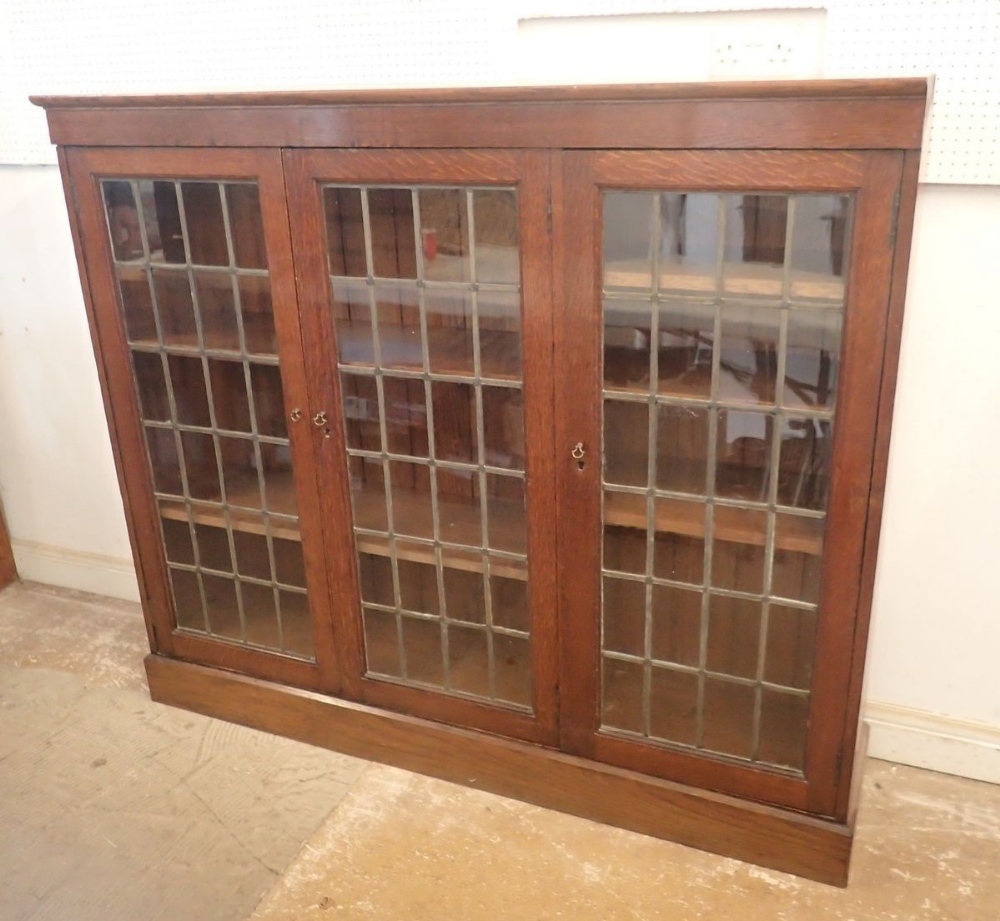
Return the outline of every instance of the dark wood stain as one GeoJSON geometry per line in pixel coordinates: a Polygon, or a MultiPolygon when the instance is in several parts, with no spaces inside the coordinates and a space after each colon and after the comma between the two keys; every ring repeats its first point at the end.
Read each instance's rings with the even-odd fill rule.
{"type": "Polygon", "coordinates": [[[0,590],[17,580],[17,572],[9,535],[1,509],[0,512],[0,590]]]}
{"type": "MultiPolygon", "coordinates": [[[[859,733],[861,689],[885,481],[926,83],[909,79],[682,86],[514,88],[158,97],[41,97],[59,153],[71,225],[150,641],[147,667],[154,699],[836,884],[845,884],[864,739],[859,733]],[[816,643],[804,770],[800,774],[655,744],[601,728],[601,193],[606,189],[726,190],[754,197],[744,209],[750,259],[769,259],[781,250],[779,194],[804,191],[856,195],[845,322],[816,643]],[[343,419],[343,399],[370,400],[362,380],[343,384],[337,371],[338,326],[333,322],[327,233],[332,231],[336,272],[364,277],[364,254],[350,235],[360,219],[360,196],[323,201],[322,185],[336,182],[387,186],[374,208],[376,273],[415,278],[417,246],[406,185],[495,185],[518,188],[530,630],[531,712],[368,675],[345,432],[378,450],[370,425],[343,419]],[[253,182],[258,189],[262,230],[237,217],[233,243],[252,265],[268,264],[284,404],[274,408],[290,439],[315,662],[179,629],[100,189],[101,177],[181,179],[185,210],[207,230],[222,220],[217,203],[196,180],[253,182]]],[[[472,388],[450,385],[432,393],[441,450],[459,456],[473,431],[472,388]]],[[[423,389],[404,381],[393,401],[400,415],[391,437],[394,449],[423,455],[429,445],[423,389]]],[[[712,655],[738,673],[751,675],[754,663],[735,614],[713,634],[712,655]]],[[[782,563],[781,579],[814,590],[818,572],[800,552],[782,563]]],[[[413,328],[415,309],[401,298],[383,303],[389,327],[413,328]]],[[[468,503],[478,498],[478,484],[441,477],[441,494],[468,503]]],[[[222,262],[218,231],[190,239],[205,262],[222,262]]],[[[143,407],[162,413],[154,369],[143,366],[143,407]]],[[[215,409],[240,426],[242,393],[217,396],[215,409]]],[[[440,245],[461,246],[461,225],[442,210],[440,245]]],[[[663,549],[696,580],[691,547],[679,542],[663,549]]],[[[487,352],[500,369],[510,331],[499,324],[487,352]]],[[[685,457],[698,454],[691,431],[664,427],[685,457]]],[[[467,317],[434,320],[435,333],[467,334],[467,317]]],[[[484,403],[486,439],[501,438],[501,418],[484,403]]],[[[203,384],[182,411],[196,418],[208,410],[203,384]]],[[[414,466],[405,485],[426,490],[428,471],[414,466]]],[[[164,258],[183,257],[165,224],[164,258]]],[[[690,637],[671,637],[677,655],[689,655],[690,637]]],[[[184,327],[182,291],[169,322],[184,327]]],[[[635,452],[645,451],[641,437],[621,433],[635,452]]],[[[751,464],[754,445],[742,445],[739,463],[751,464]]],[[[257,207],[237,196],[232,215],[257,207]]],[[[0,585],[7,572],[0,525],[0,585]]],[[[779,638],[796,655],[801,636],[779,638]]],[[[504,482],[496,494],[510,499],[518,490],[504,482]]],[[[741,572],[736,556],[728,564],[735,585],[741,572]]],[[[625,624],[620,641],[638,643],[625,624]]],[[[226,389],[221,370],[212,389],[226,389]]]]}
{"type": "Polygon", "coordinates": [[[235,674],[150,655],[145,659],[151,694],[154,700],[335,750],[543,806],[841,887],[846,886],[854,833],[845,825],[665,781],[569,755],[283,687],[235,674]]]}

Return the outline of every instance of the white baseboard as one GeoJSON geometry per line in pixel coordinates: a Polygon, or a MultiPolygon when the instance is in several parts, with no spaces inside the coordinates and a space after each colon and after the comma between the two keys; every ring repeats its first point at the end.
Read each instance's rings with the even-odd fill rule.
{"type": "Polygon", "coordinates": [[[872,701],[866,704],[864,716],[870,727],[868,754],[872,757],[992,783],[1000,783],[1000,726],[962,720],[896,705],[872,701]]]}
{"type": "Polygon", "coordinates": [[[19,577],[27,581],[32,581],[74,589],[131,601],[139,601],[139,591],[132,560],[84,552],[46,544],[20,540],[11,540],[19,577]]]}

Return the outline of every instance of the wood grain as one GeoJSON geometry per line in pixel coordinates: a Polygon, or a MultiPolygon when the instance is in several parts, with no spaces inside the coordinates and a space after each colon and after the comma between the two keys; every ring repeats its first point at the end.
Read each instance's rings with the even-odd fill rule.
{"type": "Polygon", "coordinates": [[[330,316],[330,294],[326,250],[326,223],[318,184],[307,162],[287,151],[283,153],[285,192],[289,214],[296,217],[290,224],[299,315],[302,334],[302,363],[309,392],[304,410],[307,421],[319,412],[326,412],[329,423],[321,429],[313,426],[314,469],[318,488],[317,508],[322,521],[323,535],[322,548],[328,572],[331,614],[341,674],[342,694],[356,700],[361,694],[360,676],[365,668],[358,600],[360,596],[358,576],[351,540],[345,539],[345,522],[351,521],[351,508],[345,459],[344,428],[340,410],[342,400],[336,370],[337,345],[330,316]]]}
{"type": "MultiPolygon", "coordinates": [[[[781,151],[641,152],[565,153],[563,215],[557,223],[557,249],[562,245],[562,314],[557,341],[559,440],[588,442],[600,453],[600,307],[600,201],[602,188],[705,188],[832,191],[857,194],[854,240],[848,278],[844,359],[840,382],[829,518],[825,539],[806,521],[778,535],[778,550],[807,555],[825,547],[815,671],[804,780],[768,769],[669,749],[597,730],[600,710],[600,591],[580,574],[600,571],[600,514],[599,464],[594,480],[565,462],[559,469],[560,520],[566,523],[560,543],[562,617],[575,628],[564,642],[565,671],[561,674],[563,748],[628,768],[820,814],[832,815],[839,792],[837,770],[843,760],[844,721],[852,720],[842,696],[849,679],[874,431],[876,404],[866,397],[878,388],[888,291],[891,215],[902,153],[848,153],[781,151]]],[[[749,547],[762,544],[753,514],[742,513],[747,521],[728,517],[718,537],[749,547]]],[[[635,514],[627,496],[613,496],[605,512],[610,525],[644,524],[644,508],[635,514]]],[[[662,526],[698,538],[704,530],[695,507],[688,522],[678,520],[676,511],[667,513],[662,526]]],[[[804,584],[806,556],[785,561],[780,578],[804,584]]],[[[645,440],[630,449],[645,467],[645,440]]],[[[626,444],[630,435],[622,430],[616,445],[626,444]]],[[[759,592],[760,586],[730,585],[759,592]]]]}
{"type": "Polygon", "coordinates": [[[923,97],[830,98],[822,95],[814,98],[726,98],[600,101],[461,102],[406,105],[393,103],[244,106],[237,104],[106,108],[97,99],[87,108],[49,108],[48,119],[51,141],[61,145],[397,148],[498,148],[765,149],[866,149],[919,147],[924,109],[923,97]]]}
{"type": "Polygon", "coordinates": [[[476,101],[501,102],[661,99],[832,98],[925,98],[928,82],[923,78],[871,79],[715,82],[709,83],[583,85],[568,86],[383,89],[328,91],[301,91],[172,95],[111,95],[107,96],[37,95],[29,97],[32,103],[47,108],[91,107],[98,97],[109,107],[156,107],[182,105],[288,106],[326,104],[393,104],[476,101]]]}
{"type": "MultiPolygon", "coordinates": [[[[61,170],[84,297],[112,447],[151,650],[172,654],[173,602],[169,592],[147,463],[125,341],[118,310],[118,297],[110,274],[111,252],[104,227],[103,205],[94,175],[91,152],[59,150],[61,170]]],[[[115,166],[134,162],[134,157],[115,151],[115,166]]]]}
{"type": "MultiPolygon", "coordinates": [[[[878,414],[872,463],[868,512],[864,536],[864,557],[861,574],[850,678],[846,696],[847,719],[845,728],[844,751],[862,753],[866,749],[855,713],[860,711],[860,702],[864,699],[863,684],[887,473],[894,401],[903,325],[905,301],[918,183],[919,153],[906,153],[903,162],[898,210],[895,216],[896,228],[891,281],[878,400],[878,414]]],[[[846,767],[840,783],[836,815],[852,816],[860,788],[861,763],[857,754],[846,767]]]]}
{"type": "MultiPolygon", "coordinates": [[[[308,378],[300,358],[304,348],[304,331],[301,325],[290,231],[290,217],[284,186],[284,175],[280,154],[275,152],[261,161],[258,170],[258,182],[267,260],[284,402],[283,412],[291,445],[292,471],[302,543],[316,663],[316,679],[323,690],[339,691],[343,681],[343,663],[338,656],[336,622],[331,603],[332,592],[323,541],[324,531],[314,450],[314,440],[323,436],[324,430],[310,423],[315,413],[310,411],[298,422],[292,420],[292,410],[311,406],[308,378]]],[[[286,660],[283,664],[292,675],[292,665],[286,660]]]]}
{"type": "MultiPolygon", "coordinates": [[[[114,148],[66,151],[64,176],[71,194],[73,224],[80,242],[78,260],[84,280],[116,463],[126,508],[152,648],[183,655],[197,661],[311,687],[333,688],[336,683],[334,667],[326,658],[331,631],[317,627],[315,637],[320,665],[305,663],[281,654],[247,648],[223,640],[175,632],[176,618],[136,392],[112,266],[112,258],[99,185],[100,176],[193,178],[256,180],[260,184],[269,262],[275,275],[273,296],[276,314],[295,313],[295,302],[287,289],[293,274],[282,190],[280,156],[274,151],[228,151],[130,150],[114,148]]],[[[324,623],[327,593],[323,576],[308,559],[322,553],[319,540],[313,539],[305,554],[315,622],[324,623]]],[[[312,498],[308,464],[305,475],[297,485],[299,508],[307,510],[300,526],[309,528],[309,512],[317,506],[312,498]]],[[[283,349],[296,351],[294,322],[276,318],[283,349]]],[[[284,378],[286,400],[297,400],[295,372],[284,378]]],[[[302,456],[293,433],[293,454],[302,456]]]]}
{"type": "MultiPolygon", "coordinates": [[[[546,354],[551,341],[550,268],[547,217],[548,154],[502,151],[309,151],[285,152],[290,211],[298,216],[292,227],[298,271],[300,307],[306,326],[306,366],[318,400],[329,412],[331,435],[318,447],[332,584],[342,587],[334,602],[342,644],[346,642],[345,688],[349,698],[533,741],[555,742],[555,689],[556,621],[551,456],[551,365],[546,354]],[[370,495],[353,505],[346,488],[348,480],[341,388],[332,356],[357,353],[360,326],[347,321],[332,323],[321,185],[339,183],[405,184],[432,183],[517,186],[522,290],[522,335],[526,459],[526,485],[534,715],[530,717],[497,706],[366,676],[355,549],[380,550],[379,541],[366,537],[344,540],[344,525],[378,507],[382,485],[373,482],[370,495]]],[[[456,538],[478,547],[480,523],[477,507],[450,497],[442,500],[458,530],[456,538]]],[[[504,376],[503,356],[511,353],[511,332],[494,332],[481,340],[493,376],[504,376]]],[[[412,482],[402,495],[399,513],[403,518],[425,509],[430,496],[423,483],[412,482]]],[[[423,369],[418,345],[410,363],[403,351],[393,352],[411,370],[423,369]]],[[[390,344],[408,340],[402,318],[387,340],[390,344]]],[[[516,532],[519,522],[501,514],[499,534],[516,532]]],[[[447,343],[456,332],[444,327],[432,331],[432,341],[447,343]]]]}
{"type": "Polygon", "coordinates": [[[2,509],[0,509],[0,590],[17,580],[17,572],[9,535],[4,519],[2,509]]]}
{"type": "MultiPolygon", "coordinates": [[[[841,884],[845,879],[859,772],[858,715],[885,475],[926,80],[664,86],[519,88],[147,97],[43,97],[53,140],[90,147],[59,151],[71,221],[153,651],[147,664],[154,695],[194,709],[692,844],[841,884]],[[775,580],[798,597],[816,597],[820,549],[824,559],[804,775],[659,745],[601,727],[601,191],[605,188],[856,194],[827,532],[822,540],[808,521],[776,533],[775,580]],[[364,518],[380,500],[377,475],[352,509],[342,400],[370,400],[375,377],[338,378],[337,345],[356,368],[372,371],[363,318],[349,303],[332,312],[326,233],[339,222],[357,227],[361,208],[345,200],[327,215],[321,189],[325,182],[382,185],[383,203],[372,211],[374,275],[415,277],[416,244],[408,184],[518,186],[522,292],[521,353],[509,319],[481,331],[485,376],[523,381],[527,504],[533,712],[479,700],[366,674],[356,548],[383,562],[388,545],[380,538],[345,539],[354,511],[364,518]],[[305,551],[318,664],[176,629],[168,579],[97,179],[103,175],[258,181],[265,233],[241,244],[268,254],[287,414],[300,408],[304,420],[289,426],[296,474],[273,491],[297,502],[302,522],[279,533],[305,551]],[[307,692],[340,693],[356,703],[337,702],[307,692]]],[[[657,553],[693,584],[700,582],[704,519],[674,502],[657,509],[657,553]]],[[[736,513],[718,520],[716,566],[731,588],[753,591],[739,560],[763,547],[760,523],[736,513]]],[[[425,457],[430,442],[423,384],[395,377],[393,451],[425,457]]],[[[721,612],[709,640],[714,667],[752,679],[755,661],[744,621],[721,612]]],[[[459,453],[472,437],[475,415],[463,383],[432,397],[438,441],[459,453]]],[[[428,318],[430,346],[448,372],[469,376],[469,317],[428,318]]],[[[387,300],[383,344],[411,371],[422,371],[422,355],[411,361],[418,311],[402,297],[387,300]]],[[[776,641],[796,659],[783,680],[807,688],[814,624],[791,619],[776,641]]],[[[455,482],[439,493],[457,526],[476,530],[477,486],[455,482]]],[[[463,232],[447,213],[440,221],[439,279],[462,280],[465,265],[450,247],[463,232]]],[[[744,267],[729,294],[776,295],[780,281],[772,269],[744,267]]],[[[607,523],[624,532],[645,526],[645,510],[619,494],[606,503],[607,523]]],[[[796,277],[797,293],[835,304],[845,293],[838,279],[796,277]]],[[[429,468],[409,464],[398,513],[429,495],[429,468]]],[[[677,428],[675,480],[704,460],[705,447],[677,428]]],[[[645,428],[625,411],[618,454],[645,457],[645,428]]],[[[521,487],[513,479],[497,496],[491,537],[524,531],[500,511],[521,487]]],[[[355,241],[339,241],[340,271],[363,279],[367,269],[355,241]]],[[[650,284],[633,265],[609,266],[605,282],[627,288],[650,284]]],[[[670,289],[705,295],[709,279],[696,272],[672,273],[670,289]]],[[[399,555],[417,571],[411,592],[430,592],[418,575],[429,554],[412,542],[399,555]]],[[[627,390],[631,372],[610,349],[611,377],[627,390]]],[[[523,586],[523,569],[515,562],[493,572],[523,586]]],[[[744,732],[729,712],[712,723],[719,732],[744,732]]],[[[233,526],[256,535],[260,521],[236,512],[233,526]]],[[[219,243],[204,235],[192,243],[212,261],[219,243]]],[[[211,225],[212,205],[193,196],[190,208],[211,225]]],[[[689,396],[705,398],[707,379],[688,377],[689,396]]],[[[638,573],[633,544],[623,542],[621,562],[638,573]]],[[[690,638],[677,633],[672,654],[690,657],[690,638]]],[[[380,451],[359,421],[349,435],[380,451]]],[[[448,556],[458,572],[480,572],[469,559],[448,556]]],[[[484,429],[503,430],[484,403],[484,429]]],[[[776,243],[761,231],[761,254],[776,243]]],[[[200,524],[220,524],[203,508],[200,524]]]]}
{"type": "MultiPolygon", "coordinates": [[[[802,192],[841,191],[859,187],[865,164],[864,154],[840,151],[744,150],[666,151],[661,149],[643,152],[619,150],[597,152],[594,163],[594,181],[601,185],[612,185],[616,188],[703,190],[737,190],[802,192]]],[[[740,264],[736,275],[769,271],[764,267],[753,267],[740,264]]]]}
{"type": "Polygon", "coordinates": [[[599,672],[596,652],[600,634],[600,487],[602,472],[601,396],[599,375],[601,330],[598,213],[597,196],[592,193],[594,154],[567,150],[562,157],[561,169],[553,173],[553,257],[556,317],[554,341],[554,364],[556,368],[556,457],[559,609],[561,622],[566,626],[560,634],[560,748],[584,757],[592,755],[599,710],[599,672]],[[572,456],[573,447],[580,443],[585,453],[581,467],[572,456]]]}
{"type": "Polygon", "coordinates": [[[852,827],[660,780],[533,746],[433,723],[152,655],[145,662],[153,700],[346,753],[547,807],[834,885],[846,886],[853,832],[852,827]]]}
{"type": "Polygon", "coordinates": [[[845,689],[850,686],[857,622],[867,624],[868,612],[860,612],[860,585],[878,409],[876,395],[880,390],[893,258],[894,201],[900,183],[903,153],[872,151],[856,202],[850,259],[841,370],[838,388],[826,545],[828,549],[823,570],[810,722],[819,731],[811,731],[807,752],[806,773],[812,784],[808,809],[843,820],[844,800],[839,796],[840,772],[849,765],[854,751],[845,748],[845,735],[857,722],[861,698],[845,699],[845,689]]]}

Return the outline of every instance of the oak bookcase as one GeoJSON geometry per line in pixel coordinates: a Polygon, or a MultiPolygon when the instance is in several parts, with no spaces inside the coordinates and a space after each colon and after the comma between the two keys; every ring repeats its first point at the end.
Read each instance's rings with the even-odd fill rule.
{"type": "Polygon", "coordinates": [[[860,756],[859,712],[926,88],[913,80],[42,99],[59,156],[150,637],[149,684],[157,700],[818,879],[846,884],[860,756]]]}

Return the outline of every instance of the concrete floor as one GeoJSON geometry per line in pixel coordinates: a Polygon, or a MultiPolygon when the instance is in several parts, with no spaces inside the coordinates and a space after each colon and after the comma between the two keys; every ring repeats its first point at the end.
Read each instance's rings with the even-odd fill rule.
{"type": "Polygon", "coordinates": [[[556,919],[691,919],[887,921],[996,921],[1000,916],[1000,787],[879,762],[868,763],[850,888],[839,890],[382,766],[372,765],[152,704],[145,695],[139,666],[145,640],[136,606],[37,586],[14,586],[0,598],[0,919],[242,919],[252,914],[253,921],[556,919]]]}
{"type": "Polygon", "coordinates": [[[148,649],[139,606],[35,585],[15,585],[0,594],[0,919],[8,921],[242,921],[368,765],[364,762],[152,703],[147,694],[141,660],[148,649]]]}

